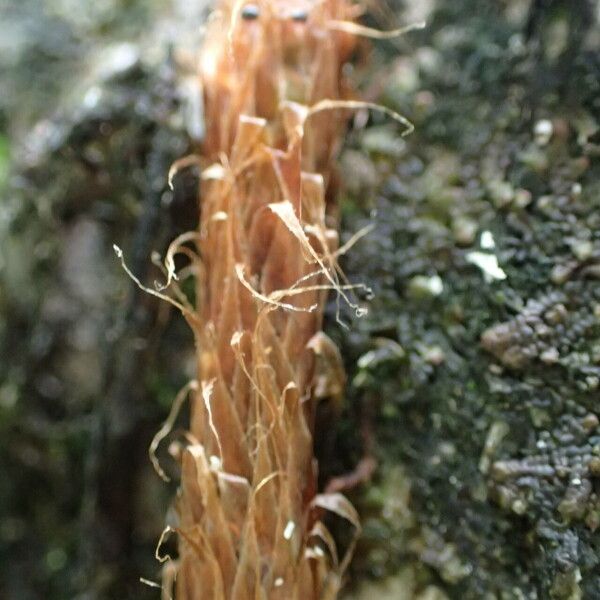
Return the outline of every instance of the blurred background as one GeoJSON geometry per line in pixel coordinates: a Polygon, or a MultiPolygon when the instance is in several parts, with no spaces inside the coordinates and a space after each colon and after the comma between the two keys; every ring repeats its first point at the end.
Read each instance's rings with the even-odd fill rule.
{"type": "MultiPolygon", "coordinates": [[[[330,316],[326,331],[341,347],[350,381],[342,415],[323,415],[329,434],[316,439],[323,479],[349,471],[368,453],[378,460],[373,481],[350,492],[365,527],[347,583],[349,599],[550,599],[600,598],[600,442],[598,398],[600,383],[600,58],[599,5],[592,0],[400,0],[369,5],[366,23],[385,29],[426,18],[428,27],[364,53],[354,73],[363,95],[402,113],[416,123],[416,133],[403,140],[398,126],[374,115],[350,129],[341,159],[343,239],[372,222],[376,231],[352,249],[342,265],[350,278],[375,288],[368,316],[341,329],[330,316]]],[[[177,486],[162,483],[153,470],[146,451],[179,388],[193,375],[193,341],[182,319],[130,283],[114,254],[113,243],[123,248],[131,270],[149,285],[161,276],[152,259],[177,235],[197,223],[194,173],[179,175],[171,192],[165,182],[170,164],[191,150],[189,132],[195,128],[188,82],[180,67],[197,47],[208,8],[202,1],[80,0],[0,0],[0,599],[25,600],[159,598],[160,592],[140,583],[140,577],[160,581],[154,550],[177,486]]],[[[175,473],[165,451],[160,458],[175,473]]]]}

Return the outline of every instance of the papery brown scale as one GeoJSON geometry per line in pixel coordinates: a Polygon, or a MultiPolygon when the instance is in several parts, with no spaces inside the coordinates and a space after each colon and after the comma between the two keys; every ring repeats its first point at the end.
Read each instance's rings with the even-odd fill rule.
{"type": "Polygon", "coordinates": [[[335,560],[323,539],[311,533],[322,513],[312,507],[317,491],[317,472],[313,452],[314,388],[339,389],[324,382],[334,370],[322,368],[315,373],[317,352],[311,342],[322,326],[326,287],[336,286],[334,217],[325,200],[333,195],[333,168],[348,116],[343,109],[310,114],[310,106],[322,100],[343,100],[349,90],[340,73],[353,48],[353,36],[329,29],[329,20],[352,20],[357,10],[341,0],[257,2],[257,18],[243,19],[243,5],[225,0],[218,5],[219,15],[210,22],[200,60],[199,80],[204,96],[206,135],[201,151],[203,165],[221,165],[202,181],[198,250],[202,263],[197,282],[198,391],[192,397],[190,438],[196,442],[182,453],[182,479],[178,505],[180,540],[176,597],[181,600],[213,598],[217,600],[310,600],[334,598],[342,580],[335,560]],[[292,10],[307,10],[306,24],[290,20],[292,10]]]}

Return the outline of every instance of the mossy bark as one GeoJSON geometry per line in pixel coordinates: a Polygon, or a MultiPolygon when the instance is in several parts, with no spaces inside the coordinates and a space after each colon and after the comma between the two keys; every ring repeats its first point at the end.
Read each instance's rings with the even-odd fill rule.
{"type": "MultiPolygon", "coordinates": [[[[338,334],[352,379],[349,424],[360,414],[370,431],[381,466],[373,485],[358,494],[366,529],[354,568],[362,575],[394,577],[407,563],[414,565],[404,587],[426,597],[434,591],[451,598],[592,598],[599,594],[598,561],[598,386],[600,371],[599,208],[597,114],[598,38],[591,30],[574,24],[588,7],[555,2],[518,14],[517,2],[503,7],[481,1],[435,5],[426,31],[384,79],[383,100],[415,117],[418,128],[405,147],[394,148],[394,132],[386,127],[357,134],[345,162],[351,173],[363,166],[366,176],[356,180],[345,205],[348,232],[375,221],[375,232],[347,257],[346,272],[376,289],[369,317],[338,334]],[[559,45],[554,55],[546,49],[559,45]]],[[[354,443],[353,463],[364,444],[348,428],[339,432],[339,445],[354,443]]],[[[365,587],[362,598],[377,590],[365,587]]]]}

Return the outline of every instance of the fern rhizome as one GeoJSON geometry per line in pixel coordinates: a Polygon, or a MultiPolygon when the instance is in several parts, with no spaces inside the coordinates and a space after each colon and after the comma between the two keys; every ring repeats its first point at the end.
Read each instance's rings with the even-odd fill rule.
{"type": "Polygon", "coordinates": [[[357,538],[360,523],[352,505],[339,493],[317,493],[317,465],[312,453],[316,403],[323,393],[341,394],[345,380],[338,351],[322,332],[323,307],[330,290],[360,313],[338,268],[337,257],[348,248],[339,247],[334,199],[333,164],[350,116],[357,108],[380,108],[355,100],[344,73],[359,35],[381,36],[355,22],[361,10],[347,0],[221,0],[208,22],[197,75],[204,108],[205,135],[198,155],[177,162],[172,171],[193,162],[201,165],[199,228],[174,240],[166,256],[167,285],[148,291],[179,307],[194,333],[198,376],[176,398],[172,413],[151,446],[151,457],[160,474],[165,477],[153,452],[168,432],[184,399],[190,398],[190,428],[178,457],[181,464],[181,480],[176,502],[177,524],[165,530],[156,555],[165,565],[162,597],[180,600],[311,600],[336,598],[354,543],[340,552],[323,519],[329,511],[344,519],[357,538]],[[178,286],[184,273],[175,273],[175,255],[182,254],[190,261],[185,273],[195,278],[196,301],[192,304],[178,286]],[[178,560],[161,555],[161,544],[170,533],[178,534],[178,560]]]}

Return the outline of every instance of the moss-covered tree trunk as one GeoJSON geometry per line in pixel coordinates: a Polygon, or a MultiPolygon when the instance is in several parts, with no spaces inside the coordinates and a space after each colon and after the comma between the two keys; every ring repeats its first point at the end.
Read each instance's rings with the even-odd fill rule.
{"type": "MultiPolygon", "coordinates": [[[[598,110],[599,41],[588,3],[506,3],[470,2],[436,3],[426,31],[404,56],[393,59],[382,81],[384,101],[416,118],[417,130],[404,148],[384,125],[360,132],[346,157],[353,184],[346,207],[346,230],[351,231],[374,219],[376,232],[347,258],[350,278],[364,280],[376,290],[370,316],[339,337],[352,379],[350,421],[358,414],[370,427],[380,465],[374,484],[360,493],[365,532],[355,567],[362,575],[391,577],[378,591],[389,590],[389,597],[500,598],[600,598],[599,512],[600,434],[598,427],[600,364],[600,224],[598,110]]],[[[340,432],[339,445],[353,438],[349,430],[340,432]]],[[[374,589],[366,586],[359,598],[373,598],[374,589]]]]}

